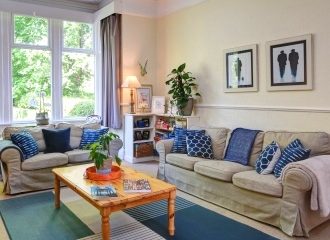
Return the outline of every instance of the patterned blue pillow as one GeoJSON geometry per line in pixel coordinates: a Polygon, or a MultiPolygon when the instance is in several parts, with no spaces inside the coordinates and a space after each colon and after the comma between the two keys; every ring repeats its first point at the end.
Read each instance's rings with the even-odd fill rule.
{"type": "Polygon", "coordinates": [[[205,130],[190,130],[182,128],[175,128],[175,133],[174,142],[171,151],[173,153],[182,153],[186,154],[187,152],[187,145],[186,138],[188,135],[195,134],[205,135],[205,130]]]}
{"type": "Polygon", "coordinates": [[[261,153],[258,158],[256,162],[256,171],[260,174],[269,174],[273,172],[276,162],[278,161],[281,155],[281,150],[278,144],[274,141],[266,147],[261,153]]]}
{"type": "Polygon", "coordinates": [[[24,160],[34,156],[38,154],[39,152],[37,143],[31,134],[31,133],[24,131],[25,132],[16,133],[12,134],[11,137],[12,142],[19,147],[22,151],[24,160]]]}
{"type": "Polygon", "coordinates": [[[280,177],[283,169],[286,165],[292,162],[295,162],[307,159],[309,157],[311,150],[309,149],[305,149],[299,139],[297,139],[292,142],[284,149],[282,154],[280,158],[275,165],[274,172],[275,177],[278,178],[280,177]]]}
{"type": "Polygon", "coordinates": [[[213,151],[212,146],[211,137],[207,135],[193,134],[186,136],[187,144],[187,152],[188,156],[205,158],[208,159],[213,159],[213,151]]]}
{"type": "Polygon", "coordinates": [[[99,129],[83,129],[83,132],[79,148],[82,149],[88,145],[89,144],[96,142],[102,135],[106,134],[109,130],[109,128],[103,128],[99,129]]]}

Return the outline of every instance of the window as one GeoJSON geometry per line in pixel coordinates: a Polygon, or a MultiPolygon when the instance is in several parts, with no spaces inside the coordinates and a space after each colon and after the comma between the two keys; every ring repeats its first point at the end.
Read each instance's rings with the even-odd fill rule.
{"type": "Polygon", "coordinates": [[[94,75],[95,58],[93,48],[93,28],[91,24],[48,19],[39,17],[14,15],[12,25],[13,33],[11,49],[12,81],[12,90],[13,106],[12,113],[14,121],[34,121],[37,112],[42,111],[47,111],[49,116],[53,119],[74,118],[85,117],[94,113],[95,106],[94,75]],[[40,101],[44,101],[44,108],[40,109],[40,101]],[[62,96],[61,102],[57,100],[62,96]]]}
{"type": "Polygon", "coordinates": [[[94,101],[95,97],[94,92],[94,56],[92,51],[93,45],[92,46],[93,30],[91,24],[70,22],[65,21],[63,24],[64,36],[64,47],[62,55],[62,73],[63,79],[62,83],[63,103],[63,118],[83,117],[94,113],[95,106],[94,101]]]}
{"type": "Polygon", "coordinates": [[[40,111],[44,111],[47,110],[51,115],[51,110],[50,106],[51,100],[51,53],[49,48],[48,31],[48,20],[43,18],[30,17],[24,16],[14,16],[14,42],[12,50],[12,78],[13,116],[14,121],[18,121],[31,120],[35,119],[36,109],[38,109],[40,105],[40,93],[45,94],[45,105],[49,107],[40,111]]]}

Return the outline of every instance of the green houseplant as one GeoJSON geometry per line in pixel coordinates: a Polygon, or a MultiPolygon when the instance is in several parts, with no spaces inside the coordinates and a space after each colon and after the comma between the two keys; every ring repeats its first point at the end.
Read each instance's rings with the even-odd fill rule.
{"type": "Polygon", "coordinates": [[[122,161],[117,155],[113,156],[111,156],[109,145],[112,140],[117,139],[120,137],[116,134],[111,132],[108,132],[100,137],[99,140],[93,143],[86,146],[87,147],[85,148],[90,150],[89,158],[93,160],[98,173],[109,173],[111,170],[112,162],[112,158],[114,158],[117,164],[120,166],[122,161]]]}
{"type": "Polygon", "coordinates": [[[197,92],[193,93],[194,87],[196,90],[197,86],[195,82],[196,78],[192,76],[191,72],[185,72],[186,63],[182,63],[178,68],[174,68],[168,76],[169,79],[166,81],[166,85],[170,85],[170,89],[168,92],[172,98],[171,103],[177,106],[179,115],[191,115],[193,105],[193,96],[202,96],[197,92]],[[190,109],[186,109],[188,106],[190,109]]]}

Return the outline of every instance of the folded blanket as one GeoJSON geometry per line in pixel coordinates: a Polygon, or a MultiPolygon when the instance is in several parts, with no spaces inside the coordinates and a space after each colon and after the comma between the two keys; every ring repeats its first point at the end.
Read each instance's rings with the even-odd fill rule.
{"type": "Polygon", "coordinates": [[[281,177],[282,183],[286,173],[291,169],[295,168],[301,170],[307,174],[311,178],[312,182],[311,197],[311,207],[310,205],[311,210],[315,211],[319,210],[321,217],[327,217],[330,213],[330,190],[329,186],[330,180],[330,156],[326,155],[322,155],[320,156],[316,156],[303,161],[291,163],[286,166],[283,170],[281,177]]]}
{"type": "Polygon", "coordinates": [[[241,128],[237,128],[233,130],[233,131],[230,138],[229,143],[226,149],[226,152],[224,160],[235,162],[245,165],[247,165],[249,160],[251,151],[257,134],[261,131],[257,130],[253,130],[241,128]]]}

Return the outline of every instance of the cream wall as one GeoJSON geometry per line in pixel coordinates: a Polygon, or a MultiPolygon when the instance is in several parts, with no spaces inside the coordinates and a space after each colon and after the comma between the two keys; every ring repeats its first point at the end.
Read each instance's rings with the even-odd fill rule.
{"type": "Polygon", "coordinates": [[[330,132],[330,78],[329,58],[330,54],[330,31],[328,25],[330,18],[328,11],[330,7],[330,2],[326,0],[248,0],[237,0],[233,1],[225,0],[209,0],[198,5],[180,11],[157,20],[157,54],[158,62],[156,91],[166,96],[165,80],[167,75],[173,67],[177,66],[185,61],[189,70],[198,78],[199,89],[203,97],[195,112],[200,115],[205,125],[236,127],[240,126],[245,127],[263,129],[279,129],[312,131],[319,130],[330,132]],[[265,45],[267,41],[302,35],[309,33],[313,34],[314,66],[314,91],[266,92],[266,58],[265,45]],[[224,82],[223,49],[247,45],[258,43],[259,71],[259,92],[249,93],[223,93],[224,82]]]}

